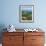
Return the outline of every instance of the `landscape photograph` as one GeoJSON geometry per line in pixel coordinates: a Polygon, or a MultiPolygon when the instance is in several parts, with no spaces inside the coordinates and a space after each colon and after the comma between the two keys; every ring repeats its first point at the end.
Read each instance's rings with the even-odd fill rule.
{"type": "Polygon", "coordinates": [[[28,10],[22,10],[22,20],[32,20],[32,11],[28,10]]]}
{"type": "Polygon", "coordinates": [[[21,5],[20,8],[20,12],[21,10],[20,15],[20,19],[21,17],[20,21],[23,22],[32,22],[33,20],[33,5],[21,5]]]}

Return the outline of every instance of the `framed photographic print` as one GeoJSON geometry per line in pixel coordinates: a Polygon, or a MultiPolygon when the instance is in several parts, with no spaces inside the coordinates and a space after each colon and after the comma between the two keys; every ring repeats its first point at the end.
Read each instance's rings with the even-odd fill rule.
{"type": "Polygon", "coordinates": [[[34,20],[34,5],[20,5],[19,8],[19,21],[22,22],[27,23],[35,21],[34,20]]]}

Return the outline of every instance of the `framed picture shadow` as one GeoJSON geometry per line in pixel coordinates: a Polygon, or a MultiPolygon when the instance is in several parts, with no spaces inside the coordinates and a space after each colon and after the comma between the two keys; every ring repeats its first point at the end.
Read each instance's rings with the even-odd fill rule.
{"type": "Polygon", "coordinates": [[[19,5],[19,22],[26,23],[30,23],[34,22],[34,5],[19,5]]]}

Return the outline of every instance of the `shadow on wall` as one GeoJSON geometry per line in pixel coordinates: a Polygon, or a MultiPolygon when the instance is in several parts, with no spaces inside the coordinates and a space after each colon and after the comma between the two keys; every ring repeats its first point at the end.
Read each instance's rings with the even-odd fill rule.
{"type": "Polygon", "coordinates": [[[2,30],[6,27],[5,26],[4,24],[0,24],[0,43],[2,43],[2,36],[4,35],[1,33],[6,31],[2,30]]]}

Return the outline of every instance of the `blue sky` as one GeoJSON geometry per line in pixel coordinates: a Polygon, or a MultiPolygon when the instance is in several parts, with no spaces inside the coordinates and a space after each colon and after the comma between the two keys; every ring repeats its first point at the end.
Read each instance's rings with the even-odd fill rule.
{"type": "Polygon", "coordinates": [[[21,6],[21,10],[25,10],[32,11],[32,7],[30,6],[21,6]]]}

